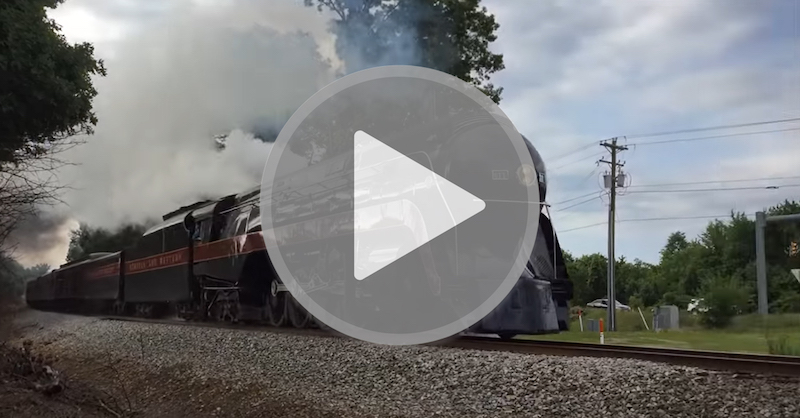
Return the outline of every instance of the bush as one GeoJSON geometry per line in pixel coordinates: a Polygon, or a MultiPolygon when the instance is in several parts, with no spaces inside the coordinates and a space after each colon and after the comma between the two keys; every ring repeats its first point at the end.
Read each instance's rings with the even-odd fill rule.
{"type": "Polygon", "coordinates": [[[747,302],[748,298],[747,292],[736,281],[718,278],[707,283],[704,287],[702,305],[708,310],[700,313],[700,321],[703,326],[707,328],[723,328],[729,325],[733,317],[737,315],[747,302]]]}
{"type": "Polygon", "coordinates": [[[674,305],[681,309],[687,309],[688,305],[693,298],[692,296],[681,294],[674,292],[668,292],[663,295],[660,305],[674,305]]]}
{"type": "Polygon", "coordinates": [[[629,298],[628,305],[634,310],[635,310],[644,306],[644,304],[641,298],[637,296],[634,295],[629,298]]]}
{"type": "Polygon", "coordinates": [[[800,294],[796,293],[790,293],[781,296],[773,305],[773,311],[777,313],[781,313],[800,312],[800,294]]]}

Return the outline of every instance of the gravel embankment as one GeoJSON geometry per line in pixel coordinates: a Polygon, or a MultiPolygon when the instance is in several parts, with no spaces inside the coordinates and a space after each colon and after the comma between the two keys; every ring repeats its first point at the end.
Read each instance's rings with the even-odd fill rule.
{"type": "MultiPolygon", "coordinates": [[[[124,361],[115,367],[113,380],[129,383],[145,393],[148,400],[160,400],[162,406],[150,406],[147,415],[203,414],[268,416],[256,411],[267,411],[284,416],[385,416],[412,417],[451,416],[462,418],[475,416],[566,417],[800,417],[800,379],[742,376],[633,360],[586,358],[571,358],[419,347],[383,347],[351,340],[181,326],[167,326],[72,317],[29,329],[26,336],[68,365],[98,368],[103,362],[124,361]],[[169,400],[175,409],[165,409],[169,400]]],[[[54,314],[36,314],[38,319],[54,314]]]]}

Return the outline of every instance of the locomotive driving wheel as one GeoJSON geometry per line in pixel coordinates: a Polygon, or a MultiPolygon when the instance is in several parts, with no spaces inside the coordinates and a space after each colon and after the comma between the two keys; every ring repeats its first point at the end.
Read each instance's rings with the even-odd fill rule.
{"type": "Polygon", "coordinates": [[[286,296],[287,292],[278,290],[280,283],[276,280],[272,280],[269,292],[267,293],[267,297],[265,309],[269,312],[268,317],[270,325],[277,327],[283,326],[286,322],[286,296]]]}
{"type": "Polygon", "coordinates": [[[311,320],[311,315],[295,298],[288,294],[286,304],[286,315],[288,318],[291,325],[295,328],[304,328],[308,327],[311,320]]]}
{"type": "Polygon", "coordinates": [[[116,300],[113,305],[112,307],[112,311],[114,315],[118,315],[120,316],[125,314],[126,310],[125,302],[124,302],[120,300],[116,300]]]}

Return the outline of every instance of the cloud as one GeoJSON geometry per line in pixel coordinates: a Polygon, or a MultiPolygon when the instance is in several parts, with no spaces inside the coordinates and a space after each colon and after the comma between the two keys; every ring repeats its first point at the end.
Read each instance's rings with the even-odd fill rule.
{"type": "MultiPolygon", "coordinates": [[[[597,143],[612,136],[795,117],[800,116],[800,63],[796,54],[792,58],[785,53],[796,46],[796,35],[791,20],[781,18],[792,11],[755,2],[704,1],[640,2],[609,1],[591,2],[528,2],[503,0],[486,4],[501,24],[496,50],[504,54],[506,69],[494,78],[505,89],[503,109],[540,150],[550,170],[549,202],[557,202],[603,190],[598,178],[608,166],[595,164],[604,155],[597,143]]],[[[620,155],[635,185],[769,177],[797,171],[788,155],[800,151],[798,131],[644,146],[645,139],[621,141],[632,147],[620,155]]],[[[618,220],[724,215],[732,209],[751,212],[797,195],[795,189],[730,192],[629,194],[618,199],[618,220]]],[[[617,253],[655,261],[668,233],[681,228],[691,236],[699,232],[710,219],[624,222],[618,223],[617,253]]],[[[607,199],[588,197],[553,206],[556,230],[568,230],[607,221],[607,199]]],[[[563,233],[563,246],[576,254],[607,251],[606,227],[599,225],[563,233]]],[[[795,127],[800,125],[781,125],[649,138],[665,140],[795,127]]],[[[706,185],[715,188],[742,185],[725,183],[706,185]]]]}

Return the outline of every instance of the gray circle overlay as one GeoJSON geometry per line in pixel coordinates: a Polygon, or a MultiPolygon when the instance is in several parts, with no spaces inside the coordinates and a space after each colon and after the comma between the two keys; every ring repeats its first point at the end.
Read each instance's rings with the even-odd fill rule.
{"type": "Polygon", "coordinates": [[[383,66],[354,73],[329,84],[304,103],[286,123],[270,151],[261,184],[261,209],[262,233],[274,271],[298,303],[325,327],[364,341],[395,345],[423,344],[448,338],[472,326],[502,303],[521,276],[533,248],[540,211],[537,184],[517,174],[534,166],[521,135],[498,106],[472,85],[442,72],[414,66],[383,66]],[[463,207],[444,198],[442,178],[485,202],[485,209],[459,223],[454,219],[463,207]],[[386,160],[370,148],[355,148],[354,137],[359,130],[405,157],[386,160]],[[359,281],[355,272],[373,272],[359,281]]]}

